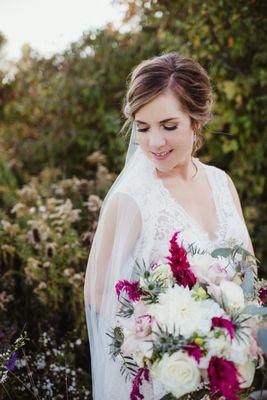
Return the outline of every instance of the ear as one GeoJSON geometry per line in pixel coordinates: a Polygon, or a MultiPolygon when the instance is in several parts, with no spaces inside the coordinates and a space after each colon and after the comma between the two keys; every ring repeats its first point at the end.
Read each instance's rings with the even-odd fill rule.
{"type": "Polygon", "coordinates": [[[192,120],[192,127],[193,131],[197,133],[200,132],[201,126],[200,122],[196,121],[197,120],[192,120]]]}

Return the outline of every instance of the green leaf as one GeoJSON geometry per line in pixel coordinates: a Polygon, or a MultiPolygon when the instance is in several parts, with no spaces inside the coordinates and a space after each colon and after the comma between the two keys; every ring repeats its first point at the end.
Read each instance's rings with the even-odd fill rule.
{"type": "Polygon", "coordinates": [[[267,315],[267,307],[258,307],[255,305],[247,305],[242,311],[242,313],[250,315],[267,315]]]}
{"type": "Polygon", "coordinates": [[[261,348],[264,352],[266,357],[267,357],[267,329],[265,328],[260,328],[258,331],[257,336],[258,342],[261,348]]]}

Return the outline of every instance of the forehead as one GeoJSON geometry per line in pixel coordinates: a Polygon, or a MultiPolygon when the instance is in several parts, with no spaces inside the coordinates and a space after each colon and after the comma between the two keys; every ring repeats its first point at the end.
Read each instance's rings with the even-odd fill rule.
{"type": "Polygon", "coordinates": [[[180,102],[178,99],[172,92],[169,91],[159,95],[148,103],[143,106],[136,112],[135,116],[135,120],[138,121],[148,123],[157,123],[167,119],[174,118],[180,119],[188,116],[182,111],[180,102]]]}

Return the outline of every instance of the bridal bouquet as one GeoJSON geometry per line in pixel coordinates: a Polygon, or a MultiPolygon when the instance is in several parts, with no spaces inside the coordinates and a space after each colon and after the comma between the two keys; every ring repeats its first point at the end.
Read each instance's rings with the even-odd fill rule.
{"type": "Polygon", "coordinates": [[[267,353],[267,281],[258,279],[255,273],[255,257],[241,247],[237,246],[217,249],[211,253],[201,251],[192,245],[186,250],[178,241],[180,232],[175,232],[170,241],[169,256],[148,267],[135,262],[139,279],[132,282],[125,280],[118,281],[115,287],[119,303],[119,310],[117,314],[117,326],[107,333],[112,339],[110,346],[110,353],[113,359],[119,355],[123,358],[121,372],[133,381],[130,400],[139,400],[145,398],[140,391],[143,380],[149,380],[149,375],[163,386],[165,396],[161,399],[247,399],[252,387],[255,369],[264,367],[264,357],[267,353]]]}

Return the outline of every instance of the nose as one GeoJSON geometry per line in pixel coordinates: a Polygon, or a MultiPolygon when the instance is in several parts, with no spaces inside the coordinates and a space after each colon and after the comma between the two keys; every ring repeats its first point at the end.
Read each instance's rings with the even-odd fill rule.
{"type": "Polygon", "coordinates": [[[153,131],[152,131],[149,137],[149,146],[152,151],[156,151],[165,146],[166,140],[166,139],[161,131],[156,129],[153,131]]]}

